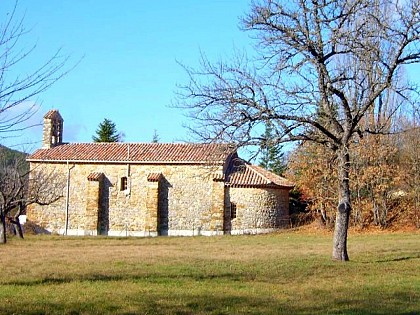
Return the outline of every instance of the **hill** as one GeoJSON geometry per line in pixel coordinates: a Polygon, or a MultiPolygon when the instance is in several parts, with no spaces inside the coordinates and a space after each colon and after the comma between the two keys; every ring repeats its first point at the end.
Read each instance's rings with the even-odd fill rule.
{"type": "Polygon", "coordinates": [[[26,160],[27,154],[23,152],[16,150],[14,150],[2,145],[0,145],[0,166],[2,167],[7,166],[11,166],[16,165],[18,168],[20,173],[27,172],[29,171],[29,164],[26,160]]]}

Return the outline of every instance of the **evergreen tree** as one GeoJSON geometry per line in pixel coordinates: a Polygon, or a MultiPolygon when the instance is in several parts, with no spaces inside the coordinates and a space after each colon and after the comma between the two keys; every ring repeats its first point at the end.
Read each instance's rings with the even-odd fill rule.
{"type": "Polygon", "coordinates": [[[96,129],[96,134],[92,138],[94,142],[117,142],[121,140],[121,134],[117,131],[115,123],[114,123],[110,120],[105,118],[103,122],[100,123],[97,130],[96,129]]]}
{"type": "Polygon", "coordinates": [[[259,165],[260,166],[278,175],[282,175],[286,170],[286,166],[284,162],[284,154],[282,151],[282,146],[274,141],[273,140],[273,129],[270,123],[266,124],[266,129],[262,139],[264,139],[261,144],[261,157],[259,165]]]}
{"type": "Polygon", "coordinates": [[[160,139],[156,129],[155,128],[154,133],[152,139],[152,143],[158,143],[160,139]]]}

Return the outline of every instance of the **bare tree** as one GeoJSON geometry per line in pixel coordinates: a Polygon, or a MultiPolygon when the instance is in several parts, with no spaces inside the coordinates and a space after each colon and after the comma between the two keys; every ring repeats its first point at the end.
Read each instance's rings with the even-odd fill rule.
{"type": "MultiPolygon", "coordinates": [[[[0,132],[1,138],[15,136],[14,132],[21,131],[32,126],[28,124],[29,119],[35,114],[37,107],[33,99],[35,97],[49,88],[58,80],[68,73],[69,69],[64,69],[69,56],[63,56],[59,49],[51,56],[37,66],[25,64],[29,56],[35,51],[36,45],[28,47],[22,42],[29,33],[24,26],[24,19],[17,16],[17,0],[14,5],[3,13],[0,19],[0,132]],[[19,67],[25,68],[20,73],[16,72],[19,67]]],[[[22,169],[23,161],[8,161],[0,155],[0,243],[6,243],[6,219],[16,225],[18,231],[22,236],[19,220],[19,216],[28,204],[51,202],[56,198],[54,189],[48,194],[42,189],[35,193],[28,193],[29,172],[22,169]]],[[[37,178],[35,187],[47,185],[47,181],[53,178],[43,178],[52,175],[38,174],[31,174],[31,178],[37,178]]]]}
{"type": "Polygon", "coordinates": [[[31,54],[36,49],[36,45],[26,49],[22,42],[29,33],[24,26],[24,18],[17,18],[17,0],[9,12],[4,12],[0,19],[0,134],[6,134],[9,136],[13,133],[32,127],[27,124],[28,120],[34,115],[37,109],[33,98],[46,90],[69,71],[64,69],[69,56],[63,56],[61,50],[58,50],[44,62],[30,68],[32,65],[27,66],[25,70],[18,74],[13,75],[14,71],[17,67],[22,66],[31,54]]]}
{"type": "Polygon", "coordinates": [[[0,166],[0,243],[6,243],[6,222],[11,223],[21,238],[23,238],[23,234],[19,218],[24,212],[27,206],[34,203],[42,205],[53,203],[63,196],[66,180],[62,175],[50,170],[35,169],[30,172],[28,164],[25,160],[25,155],[22,154],[10,160],[5,159],[4,156],[0,156],[1,163],[0,166]]]}
{"type": "Polygon", "coordinates": [[[320,0],[267,0],[253,2],[249,14],[243,18],[243,28],[251,32],[257,41],[255,46],[257,58],[253,62],[244,56],[239,56],[231,63],[212,63],[203,56],[201,68],[197,70],[185,67],[190,77],[189,83],[181,87],[179,107],[188,109],[195,124],[190,127],[203,141],[234,141],[239,145],[259,145],[262,125],[269,121],[275,130],[274,141],[280,143],[290,141],[311,141],[328,147],[336,156],[339,187],[332,257],[337,260],[348,261],[347,234],[351,209],[350,179],[351,143],[356,136],[385,132],[386,121],[372,129],[361,123],[368,113],[381,114],[381,97],[392,91],[407,101],[412,87],[402,83],[403,65],[420,62],[420,1],[374,0],[344,0],[340,1],[320,0]]]}

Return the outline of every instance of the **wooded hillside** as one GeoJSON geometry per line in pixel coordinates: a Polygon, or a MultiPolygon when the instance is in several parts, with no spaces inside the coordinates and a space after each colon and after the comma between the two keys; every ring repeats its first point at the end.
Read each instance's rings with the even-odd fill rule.
{"type": "Polygon", "coordinates": [[[0,145],[0,157],[1,165],[4,166],[9,166],[13,165],[17,161],[22,162],[18,164],[22,167],[22,171],[29,171],[29,163],[26,162],[26,158],[27,154],[19,151],[11,149],[2,145],[0,145]]]}

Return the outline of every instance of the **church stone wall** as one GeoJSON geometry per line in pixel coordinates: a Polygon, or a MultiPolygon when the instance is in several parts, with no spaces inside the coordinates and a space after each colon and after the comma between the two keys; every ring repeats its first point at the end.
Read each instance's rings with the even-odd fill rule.
{"type": "Polygon", "coordinates": [[[279,228],[289,226],[289,189],[259,188],[229,188],[230,202],[236,204],[236,218],[232,219],[230,223],[231,233],[235,234],[260,233],[272,231],[279,228]]]}
{"type": "MultiPolygon", "coordinates": [[[[63,192],[63,197],[58,201],[48,206],[30,205],[27,211],[29,220],[54,233],[74,235],[96,235],[98,230],[107,230],[100,234],[128,236],[169,235],[217,234],[222,233],[221,228],[223,224],[224,193],[223,184],[213,182],[215,172],[221,174],[222,166],[217,168],[200,165],[144,165],[104,164],[42,163],[43,172],[55,172],[63,175],[65,179],[69,173],[69,194],[67,199],[67,186],[63,192]],[[88,175],[94,172],[103,173],[102,182],[88,181],[88,175]],[[164,177],[158,182],[151,182],[147,180],[150,173],[161,173],[164,177]],[[121,190],[121,177],[127,177],[128,190],[121,190]],[[96,208],[101,222],[97,221],[94,214],[96,208]],[[68,226],[66,232],[66,209],[68,209],[68,226]]],[[[35,168],[40,164],[32,162],[30,167],[35,168]]]]}
{"type": "Polygon", "coordinates": [[[288,189],[258,188],[244,188],[226,187],[223,181],[214,181],[215,176],[219,178],[223,171],[222,167],[206,167],[202,165],[187,165],[183,164],[167,165],[153,165],[101,164],[45,163],[39,164],[32,162],[30,167],[49,173],[54,172],[60,175],[66,182],[62,193],[63,197],[56,202],[47,206],[29,205],[27,212],[28,219],[53,233],[73,235],[152,236],[159,235],[214,235],[226,233],[237,234],[267,232],[289,225],[289,210],[288,189]],[[236,204],[237,214],[235,219],[230,218],[230,203],[236,204]],[[92,173],[103,173],[99,180],[88,181],[88,176],[92,173]],[[127,190],[121,190],[121,177],[127,177],[127,190]],[[149,174],[162,174],[159,180],[148,181],[149,174]],[[67,177],[69,194],[67,199],[67,177]],[[68,225],[66,229],[66,218],[68,218],[68,225]]]}

